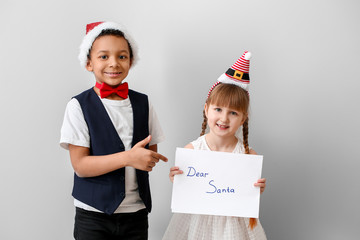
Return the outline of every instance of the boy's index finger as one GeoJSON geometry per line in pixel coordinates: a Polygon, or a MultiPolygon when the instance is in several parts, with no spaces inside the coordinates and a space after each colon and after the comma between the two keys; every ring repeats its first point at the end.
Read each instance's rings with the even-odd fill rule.
{"type": "Polygon", "coordinates": [[[161,160],[165,162],[169,161],[168,160],[166,157],[158,153],[154,152],[154,153],[153,157],[157,159],[157,160],[161,160]]]}

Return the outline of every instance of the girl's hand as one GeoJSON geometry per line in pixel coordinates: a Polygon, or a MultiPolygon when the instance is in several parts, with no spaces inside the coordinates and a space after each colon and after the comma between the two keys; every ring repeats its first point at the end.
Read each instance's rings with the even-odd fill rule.
{"type": "Polygon", "coordinates": [[[264,192],[266,185],[266,178],[261,178],[263,179],[259,179],[254,185],[256,187],[260,187],[260,193],[262,194],[264,192]]]}
{"type": "Polygon", "coordinates": [[[171,168],[170,169],[169,177],[172,183],[174,179],[174,176],[178,174],[182,174],[184,172],[178,168],[180,167],[175,166],[171,168]]]}

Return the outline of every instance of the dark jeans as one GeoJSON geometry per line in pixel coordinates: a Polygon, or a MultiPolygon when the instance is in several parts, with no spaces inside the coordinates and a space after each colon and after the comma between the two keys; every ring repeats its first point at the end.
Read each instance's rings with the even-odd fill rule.
{"type": "Polygon", "coordinates": [[[109,215],[102,213],[94,212],[76,208],[75,222],[74,231],[74,238],[77,240],[148,240],[148,213],[146,209],[139,210],[138,212],[132,213],[120,213],[109,215]]]}

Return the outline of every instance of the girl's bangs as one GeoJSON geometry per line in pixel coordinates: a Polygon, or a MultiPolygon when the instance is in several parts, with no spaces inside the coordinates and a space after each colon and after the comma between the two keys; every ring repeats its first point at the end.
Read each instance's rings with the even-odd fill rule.
{"type": "Polygon", "coordinates": [[[213,104],[213,105],[225,107],[246,113],[248,108],[249,102],[249,100],[247,92],[241,88],[237,86],[228,84],[219,84],[218,86],[214,88],[209,98],[211,98],[209,102],[209,104],[213,104]]]}

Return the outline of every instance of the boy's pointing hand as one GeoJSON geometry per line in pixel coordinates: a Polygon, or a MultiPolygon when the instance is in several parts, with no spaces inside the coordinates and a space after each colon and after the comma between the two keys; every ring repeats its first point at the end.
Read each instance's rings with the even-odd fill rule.
{"type": "Polygon", "coordinates": [[[161,160],[165,162],[169,161],[166,157],[156,152],[146,149],[145,146],[150,143],[151,139],[151,135],[148,136],[148,137],[141,141],[136,144],[129,152],[130,156],[128,161],[127,166],[131,166],[137,169],[147,171],[152,171],[152,168],[161,160]]]}

